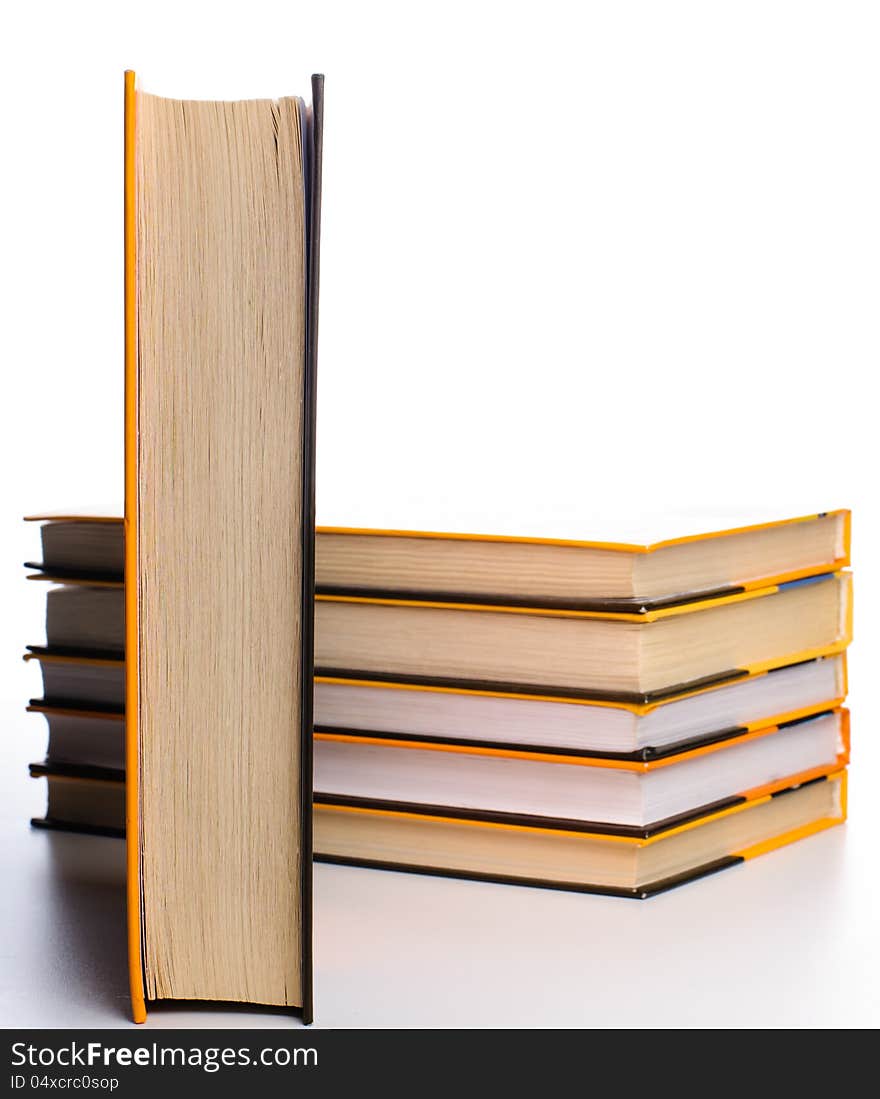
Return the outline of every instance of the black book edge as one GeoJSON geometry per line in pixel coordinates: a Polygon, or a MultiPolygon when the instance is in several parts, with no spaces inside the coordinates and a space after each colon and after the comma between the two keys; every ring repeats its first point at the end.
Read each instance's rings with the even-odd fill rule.
{"type": "Polygon", "coordinates": [[[66,646],[52,646],[26,645],[27,652],[35,658],[46,657],[63,657],[68,658],[75,662],[89,663],[97,660],[112,663],[124,667],[125,657],[123,650],[84,649],[66,646]]]}
{"type": "Polygon", "coordinates": [[[534,878],[456,870],[413,864],[396,863],[317,853],[314,861],[330,864],[465,880],[599,895],[643,900],[744,862],[743,857],[736,855],[726,856],[688,871],[633,888],[615,887],[534,878]]]}
{"type": "Polygon", "coordinates": [[[125,783],[125,769],[86,764],[74,764],[47,760],[36,762],[29,764],[30,778],[63,778],[84,779],[89,781],[119,785],[125,783]]]}
{"type": "Polygon", "coordinates": [[[316,589],[317,594],[331,598],[351,598],[462,605],[472,608],[524,608],[534,610],[558,610],[627,615],[637,619],[657,610],[680,607],[740,594],[746,590],[744,586],[731,584],[709,590],[673,594],[644,599],[632,597],[619,597],[584,599],[541,596],[537,597],[521,597],[484,593],[444,591],[421,591],[410,589],[376,589],[354,586],[321,585],[316,589]]]}
{"type": "Polygon", "coordinates": [[[643,826],[621,825],[567,818],[559,818],[440,805],[415,803],[344,795],[325,794],[318,791],[314,797],[315,808],[326,807],[357,808],[417,817],[428,816],[457,821],[486,823],[580,833],[588,835],[621,837],[642,840],[647,840],[685,824],[691,823],[727,809],[746,803],[748,799],[742,795],[734,796],[701,806],[693,810],[643,826]]]}
{"type": "MultiPolygon", "coordinates": [[[[453,821],[484,823],[579,833],[587,835],[623,837],[638,840],[649,840],[687,824],[695,823],[732,808],[748,804],[752,800],[744,794],[731,796],[643,826],[620,825],[580,820],[446,806],[318,793],[314,797],[314,808],[328,807],[357,808],[413,817],[437,817],[453,821]]],[[[778,797],[816,783],[827,781],[836,768],[832,764],[825,773],[803,782],[796,782],[774,792],[771,796],[778,797]]]]}
{"type": "Polygon", "coordinates": [[[645,599],[628,597],[616,598],[578,599],[552,597],[519,597],[443,591],[439,592],[415,591],[408,589],[378,589],[341,585],[322,585],[317,588],[318,595],[329,600],[354,598],[367,602],[398,601],[402,603],[432,604],[442,608],[446,605],[462,610],[479,612],[494,609],[526,609],[538,615],[543,611],[582,614],[625,616],[637,621],[657,611],[688,607],[698,608],[700,604],[750,593],[757,598],[778,593],[792,586],[818,582],[830,579],[837,574],[824,565],[820,570],[795,580],[776,582],[769,578],[760,586],[749,588],[742,584],[729,584],[714,589],[695,592],[683,592],[645,599]]]}
{"type": "Polygon", "coordinates": [[[637,705],[648,705],[670,700],[711,687],[726,685],[751,676],[747,669],[730,669],[708,676],[648,692],[618,692],[555,686],[483,680],[463,680],[458,678],[409,675],[352,669],[317,667],[314,674],[319,677],[363,681],[382,684],[399,684],[419,687],[464,690],[476,693],[492,693],[537,696],[553,699],[593,702],[615,702],[637,705]]]}
{"type": "Polygon", "coordinates": [[[39,818],[35,817],[30,820],[31,827],[39,829],[91,835],[121,839],[125,838],[125,829],[86,824],[78,822],[67,821],[48,817],[39,818]]]}
{"type": "Polygon", "coordinates": [[[122,585],[124,581],[124,571],[98,569],[59,567],[44,563],[27,561],[23,563],[25,568],[42,574],[41,579],[62,583],[72,581],[84,583],[93,582],[118,584],[122,585]]]}
{"type": "Polygon", "coordinates": [[[80,700],[36,698],[31,698],[26,708],[27,712],[40,713],[48,717],[53,715],[68,716],[88,716],[92,714],[99,714],[104,717],[116,719],[123,722],[125,717],[124,706],[117,706],[80,700]]]}
{"type": "Polygon", "coordinates": [[[306,180],[308,219],[306,238],[307,288],[306,317],[306,356],[304,376],[303,461],[302,484],[302,578],[301,607],[302,619],[300,667],[302,701],[300,739],[300,872],[302,960],[301,964],[302,1020],[307,1025],[314,1019],[313,962],[313,842],[312,819],[313,774],[314,616],[315,574],[315,478],[317,369],[319,311],[324,75],[313,74],[311,80],[312,102],[307,114],[307,153],[306,180]]]}
{"type": "Polygon", "coordinates": [[[737,726],[689,739],[661,748],[646,747],[629,752],[620,752],[572,748],[553,745],[542,745],[417,734],[357,729],[324,725],[316,725],[313,731],[317,734],[350,737],[368,740],[384,740],[409,744],[444,745],[465,748],[484,749],[528,755],[562,757],[583,760],[589,759],[641,763],[667,758],[698,748],[720,743],[745,735],[749,730],[744,726],[737,726]]]}

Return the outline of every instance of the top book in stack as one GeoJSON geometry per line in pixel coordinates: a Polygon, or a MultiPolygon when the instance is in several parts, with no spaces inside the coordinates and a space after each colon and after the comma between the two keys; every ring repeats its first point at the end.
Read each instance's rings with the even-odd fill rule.
{"type": "Polygon", "coordinates": [[[445,600],[628,613],[643,613],[699,599],[728,595],[841,569],[849,564],[850,512],[839,510],[800,518],[675,537],[648,543],[587,541],[561,535],[562,522],[543,536],[519,536],[501,533],[453,533],[318,526],[318,587],[321,592],[348,595],[380,593],[403,599],[441,598],[445,600]]]}

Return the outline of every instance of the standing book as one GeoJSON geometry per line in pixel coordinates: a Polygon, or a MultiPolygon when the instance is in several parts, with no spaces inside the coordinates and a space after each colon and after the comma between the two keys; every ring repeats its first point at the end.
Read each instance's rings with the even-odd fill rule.
{"type": "Polygon", "coordinates": [[[311,1017],[311,741],[315,382],[318,296],[323,77],[312,77],[312,106],[297,98],[233,102],[181,101],[144,94],[129,71],[125,79],[125,489],[126,811],[130,985],[135,1022],[144,1020],[151,1000],[202,1000],[272,1005],[311,1017]]]}

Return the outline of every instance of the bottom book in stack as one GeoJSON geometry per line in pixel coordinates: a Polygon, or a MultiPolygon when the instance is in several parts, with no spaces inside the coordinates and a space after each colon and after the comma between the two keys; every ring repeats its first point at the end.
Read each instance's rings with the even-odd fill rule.
{"type": "Polygon", "coordinates": [[[317,860],[385,869],[644,898],[733,865],[841,822],[846,815],[846,772],[840,769],[796,786],[740,798],[736,804],[634,836],[576,829],[570,822],[534,821],[528,826],[472,817],[465,818],[320,802],[315,805],[315,847],[317,860]]]}

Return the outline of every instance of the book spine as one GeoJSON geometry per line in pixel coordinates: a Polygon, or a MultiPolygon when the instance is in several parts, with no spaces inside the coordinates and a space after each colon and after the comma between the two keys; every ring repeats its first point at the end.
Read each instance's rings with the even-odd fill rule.
{"type": "Polygon", "coordinates": [[[302,705],[300,794],[301,806],[301,857],[302,960],[301,965],[302,1018],[306,1024],[313,1020],[312,831],[313,758],[312,740],[314,656],[315,523],[315,477],[317,366],[323,128],[323,75],[312,75],[312,107],[308,118],[306,179],[308,208],[306,258],[307,278],[306,357],[304,379],[304,420],[302,494],[302,589],[301,594],[302,626],[301,663],[302,705]]]}

